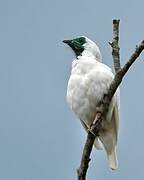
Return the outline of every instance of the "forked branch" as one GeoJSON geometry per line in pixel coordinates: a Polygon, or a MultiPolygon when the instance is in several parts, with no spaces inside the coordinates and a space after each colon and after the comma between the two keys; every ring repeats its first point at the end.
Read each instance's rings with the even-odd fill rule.
{"type": "Polygon", "coordinates": [[[91,129],[88,133],[85,145],[83,151],[81,162],[79,169],[77,170],[78,180],[84,180],[86,179],[86,175],[88,168],[90,160],[90,156],[95,138],[97,135],[98,137],[98,133],[101,128],[101,123],[103,120],[108,111],[109,105],[113,96],[115,93],[123,78],[131,66],[136,60],[144,49],[144,40],[137,46],[134,52],[126,63],[123,67],[124,68],[120,68],[120,63],[119,48],[118,44],[119,36],[119,20],[113,20],[113,42],[111,43],[113,55],[114,64],[116,73],[114,78],[111,84],[107,94],[105,94],[102,100],[96,110],[97,111],[96,114],[97,121],[94,121],[96,122],[92,124],[91,129]]]}

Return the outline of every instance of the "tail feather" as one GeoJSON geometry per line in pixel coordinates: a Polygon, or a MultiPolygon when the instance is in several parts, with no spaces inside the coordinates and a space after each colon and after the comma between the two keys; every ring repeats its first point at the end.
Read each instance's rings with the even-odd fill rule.
{"type": "Polygon", "coordinates": [[[116,170],[118,167],[118,163],[117,158],[116,149],[115,149],[110,153],[112,154],[107,154],[108,159],[110,168],[113,170],[116,170]]]}
{"type": "Polygon", "coordinates": [[[107,156],[110,168],[113,170],[117,169],[118,167],[117,155],[116,150],[116,138],[112,136],[114,135],[110,133],[110,132],[108,133],[101,133],[99,137],[101,141],[102,142],[104,147],[106,151],[107,156]]]}
{"type": "Polygon", "coordinates": [[[100,134],[99,138],[103,145],[106,151],[107,156],[109,163],[110,168],[114,170],[118,168],[117,154],[116,151],[117,138],[118,130],[118,114],[116,112],[116,108],[114,108],[112,114],[111,120],[108,122],[107,120],[104,125],[104,130],[99,133],[100,134]]]}

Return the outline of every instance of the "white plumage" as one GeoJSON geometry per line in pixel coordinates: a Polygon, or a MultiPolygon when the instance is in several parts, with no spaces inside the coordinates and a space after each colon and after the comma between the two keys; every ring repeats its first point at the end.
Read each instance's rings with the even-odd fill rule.
{"type": "MultiPolygon", "coordinates": [[[[96,111],[96,107],[98,103],[102,98],[104,94],[106,94],[111,83],[114,77],[114,76],[110,68],[101,62],[102,60],[100,51],[98,47],[94,42],[84,36],[85,40],[85,43],[81,43],[83,47],[83,49],[79,55],[78,53],[77,59],[74,60],[72,64],[72,69],[70,78],[68,82],[67,93],[67,100],[70,107],[77,115],[81,121],[85,129],[89,128],[95,118],[96,111]]],[[[117,169],[118,165],[116,151],[117,138],[118,134],[119,114],[119,105],[118,90],[114,96],[110,105],[108,113],[103,123],[103,129],[99,133],[99,137],[96,138],[94,144],[97,149],[102,149],[102,144],[106,152],[108,158],[110,169],[117,169]]]]}

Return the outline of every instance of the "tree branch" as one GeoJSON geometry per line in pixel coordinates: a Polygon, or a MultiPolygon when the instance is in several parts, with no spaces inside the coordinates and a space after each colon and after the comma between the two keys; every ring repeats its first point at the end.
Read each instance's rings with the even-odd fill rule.
{"type": "Polygon", "coordinates": [[[88,170],[90,159],[91,161],[90,156],[92,149],[95,138],[95,134],[94,136],[91,132],[88,132],[86,141],[83,151],[81,162],[80,167],[77,171],[78,176],[78,180],[85,180],[86,178],[87,168],[88,170]]]}
{"type": "Polygon", "coordinates": [[[91,161],[90,156],[92,149],[94,141],[96,136],[98,136],[99,129],[101,128],[101,119],[98,118],[101,117],[99,113],[96,114],[96,118],[95,125],[94,123],[92,127],[91,127],[91,131],[92,131],[95,133],[91,133],[89,130],[88,132],[86,141],[83,151],[81,162],[79,169],[77,171],[78,176],[78,180],[85,180],[86,178],[87,168],[88,170],[90,159],[91,161]],[[94,128],[94,132],[93,129],[92,128],[95,127],[94,128]]]}
{"type": "Polygon", "coordinates": [[[116,72],[121,68],[120,63],[120,57],[119,50],[120,52],[119,41],[119,24],[120,20],[118,20],[114,19],[113,22],[113,38],[112,42],[109,42],[110,46],[111,44],[112,49],[112,53],[114,65],[115,71],[116,72]]]}
{"type": "MultiPolygon", "coordinates": [[[[96,117],[97,121],[95,121],[92,125],[90,130],[88,133],[87,138],[83,151],[81,162],[79,169],[77,171],[78,176],[78,180],[85,180],[88,167],[89,166],[90,156],[95,138],[98,134],[102,126],[102,122],[108,111],[109,105],[113,96],[115,93],[123,78],[131,66],[135,61],[144,49],[144,39],[140,44],[140,45],[136,47],[136,49],[127,62],[122,69],[121,67],[120,69],[120,59],[114,55],[113,57],[116,61],[117,62],[119,61],[119,63],[118,63],[115,64],[116,72],[117,72],[111,84],[107,94],[106,93],[96,109],[96,117]]],[[[117,55],[118,57],[119,53],[119,51],[117,55]]],[[[119,20],[115,20],[116,22],[119,20]]],[[[114,25],[113,28],[115,27],[114,25]]],[[[114,24],[114,21],[113,22],[114,24]]]]}

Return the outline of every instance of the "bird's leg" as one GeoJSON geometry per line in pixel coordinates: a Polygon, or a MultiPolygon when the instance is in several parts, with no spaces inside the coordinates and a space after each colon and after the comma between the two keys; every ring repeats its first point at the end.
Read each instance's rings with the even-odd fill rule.
{"type": "Polygon", "coordinates": [[[96,115],[94,120],[91,125],[89,130],[93,135],[98,136],[99,136],[99,130],[102,129],[102,111],[101,107],[97,107],[96,110],[96,115]]]}
{"type": "Polygon", "coordinates": [[[96,115],[96,117],[93,122],[92,125],[96,124],[96,122],[101,116],[101,112],[97,112],[96,115]]]}

